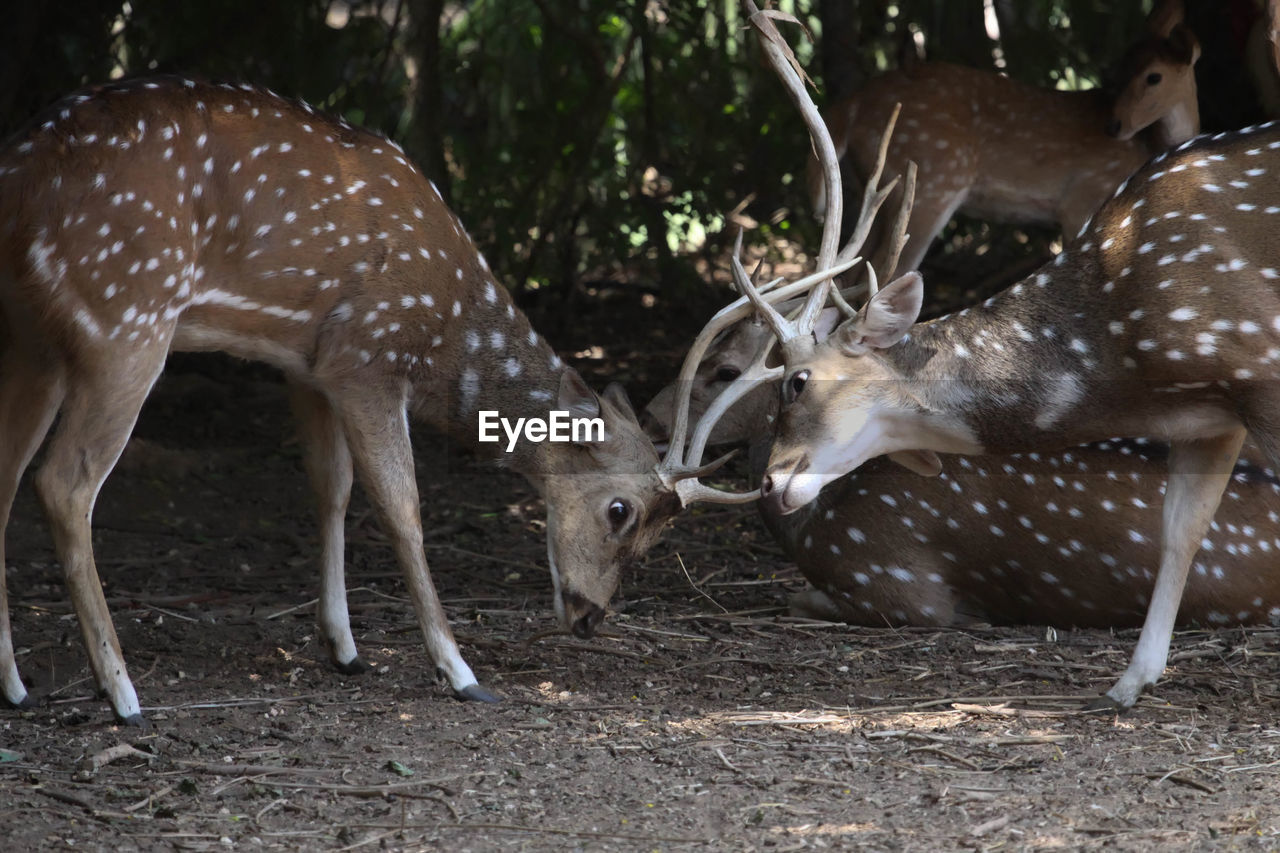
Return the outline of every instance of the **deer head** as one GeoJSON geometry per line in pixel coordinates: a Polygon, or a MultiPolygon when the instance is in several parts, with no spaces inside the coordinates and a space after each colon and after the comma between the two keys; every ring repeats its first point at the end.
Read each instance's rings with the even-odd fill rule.
{"type": "Polygon", "coordinates": [[[1149,21],[1149,36],[1130,48],[1120,65],[1122,85],[1115,99],[1107,129],[1109,135],[1126,141],[1154,124],[1159,146],[1164,147],[1180,144],[1198,132],[1199,126],[1195,65],[1200,55],[1200,45],[1195,35],[1183,21],[1183,8],[1180,0],[1174,0],[1157,7],[1149,21]]]}
{"type": "Polygon", "coordinates": [[[541,445],[543,456],[530,478],[547,501],[548,561],[553,582],[555,611],[563,627],[581,638],[590,637],[604,617],[606,607],[619,585],[623,570],[645,554],[683,506],[675,491],[664,484],[656,469],[660,459],[650,440],[645,436],[622,387],[613,383],[597,397],[574,372],[567,371],[559,389],[558,407],[580,417],[601,419],[604,424],[603,436],[589,442],[541,445]]]}

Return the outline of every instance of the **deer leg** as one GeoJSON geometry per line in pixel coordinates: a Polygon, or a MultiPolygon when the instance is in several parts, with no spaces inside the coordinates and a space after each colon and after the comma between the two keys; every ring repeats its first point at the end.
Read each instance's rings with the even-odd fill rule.
{"type": "Polygon", "coordinates": [[[375,389],[354,391],[335,399],[358,475],[404,572],[411,599],[432,660],[460,699],[494,702],[499,699],[478,684],[472,671],[462,657],[431,579],[425,558],[414,462],[409,437],[405,397],[402,390],[375,389]]]}
{"type": "Polygon", "coordinates": [[[37,367],[44,359],[19,353],[14,346],[0,352],[0,438],[0,519],[0,699],[15,708],[29,705],[29,698],[18,672],[12,639],[5,576],[5,537],[8,520],[22,475],[49,429],[62,399],[62,379],[59,371],[37,367]]]}
{"type": "Polygon", "coordinates": [[[117,719],[129,725],[145,726],[135,690],[129,678],[98,575],[92,551],[91,516],[99,491],[129,438],[144,400],[163,367],[167,347],[155,343],[149,348],[111,354],[112,358],[124,362],[110,371],[96,370],[90,357],[84,362],[90,366],[70,368],[66,380],[67,392],[61,418],[44,462],[36,476],[35,486],[49,520],[56,552],[61,563],[97,684],[106,694],[117,719]]]}
{"type": "Polygon", "coordinates": [[[1173,628],[1190,564],[1211,521],[1230,478],[1246,432],[1241,429],[1227,435],[1191,441],[1175,441],[1170,446],[1168,483],[1163,506],[1161,563],[1143,627],[1131,663],[1119,681],[1103,696],[1089,705],[1088,710],[1123,711],[1132,707],[1143,689],[1156,683],[1166,666],[1173,628]]]}
{"type": "Polygon", "coordinates": [[[788,596],[788,615],[793,617],[832,622],[839,622],[846,621],[845,610],[827,592],[814,588],[810,588],[788,596]]]}
{"type": "Polygon", "coordinates": [[[318,622],[320,634],[335,667],[344,674],[352,675],[367,671],[368,666],[359,658],[350,626],[344,575],[344,526],[352,485],[352,459],[343,430],[326,397],[321,393],[296,382],[290,382],[290,400],[299,424],[299,434],[303,444],[305,465],[316,497],[321,539],[321,577],[318,622]]]}

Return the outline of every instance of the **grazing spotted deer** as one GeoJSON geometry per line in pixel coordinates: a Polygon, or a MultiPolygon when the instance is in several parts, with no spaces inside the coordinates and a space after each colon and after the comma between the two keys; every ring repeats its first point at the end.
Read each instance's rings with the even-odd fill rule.
{"type": "MultiPolygon", "coordinates": [[[[407,417],[411,413],[525,474],[547,500],[549,559],[557,612],[565,629],[590,637],[616,587],[621,567],[645,551],[668,519],[690,500],[723,498],[672,457],[660,462],[621,391],[613,386],[598,398],[528,325],[435,188],[392,142],[257,88],[155,78],[109,84],[68,98],[39,116],[0,149],[0,567],[5,528],[20,478],[60,411],[60,419],[35,480],[98,683],[119,720],[141,725],[142,716],[98,579],[89,526],[95,499],[133,429],[140,408],[171,351],[219,350],[279,367],[288,381],[319,509],[322,543],[319,630],[335,665],[347,673],[363,668],[350,630],[343,577],[343,524],[354,473],[358,474],[400,563],[431,658],[461,698],[491,701],[458,649],[427,569],[407,417]],[[491,410],[506,418],[548,418],[552,410],[602,420],[604,434],[585,444],[520,441],[511,452],[478,441],[480,413],[491,410]]],[[[0,583],[0,692],[14,706],[29,699],[16,667],[4,585],[0,583]]]]}
{"type": "MultiPolygon", "coordinates": [[[[812,335],[813,323],[830,289],[819,283],[796,322],[783,317],[759,293],[735,259],[735,277],[779,336],[784,364],[780,425],[760,491],[774,512],[790,514],[816,499],[823,487],[882,453],[915,458],[917,471],[927,470],[936,453],[985,454],[1050,451],[1115,436],[1156,437],[1169,442],[1167,490],[1163,502],[1158,575],[1139,641],[1126,673],[1093,707],[1127,710],[1162,673],[1186,577],[1231,476],[1245,435],[1250,433],[1272,468],[1280,468],[1280,399],[1275,382],[1280,351],[1280,246],[1270,240],[1280,208],[1274,171],[1280,167],[1280,127],[1266,125],[1189,141],[1168,155],[1160,155],[1130,178],[1069,247],[1044,269],[971,309],[916,326],[923,298],[921,277],[910,272],[878,291],[872,279],[870,300],[820,343],[812,335]]],[[[823,160],[829,198],[838,195],[840,175],[824,130],[803,113],[823,160]]],[[[808,97],[773,41],[769,59],[790,89],[808,97]]],[[[830,262],[827,222],[818,265],[830,262]]]]}
{"type": "MultiPolygon", "coordinates": [[[[1096,443],[1058,452],[954,459],[938,478],[923,478],[883,459],[874,459],[823,489],[818,498],[791,515],[782,515],[760,502],[761,519],[814,588],[791,597],[793,614],[863,625],[1047,624],[1062,627],[1132,627],[1141,624],[1158,560],[1159,501],[1151,496],[1164,491],[1167,444],[1122,440],[1096,443]]],[[[1180,624],[1209,625],[1280,623],[1280,575],[1273,568],[1280,551],[1280,479],[1242,459],[1190,574],[1178,615],[1180,624]]],[[[755,319],[738,323],[711,346],[692,383],[691,414],[698,417],[722,391],[744,373],[773,332],[755,319]]],[[[719,420],[708,441],[715,444],[744,444],[770,435],[779,407],[777,387],[762,381],[719,420]]],[[[656,442],[667,438],[675,387],[667,385],[646,408],[640,419],[656,442]]],[[[752,447],[753,473],[762,475],[769,442],[752,447]]],[[[819,328],[833,321],[838,312],[827,308],[819,318],[819,328]]]]}
{"type": "MultiPolygon", "coordinates": [[[[994,221],[1059,226],[1066,236],[1072,237],[1121,182],[1154,155],[1191,138],[1200,130],[1194,67],[1199,55],[1199,43],[1183,22],[1181,0],[1159,4],[1149,21],[1149,32],[1129,50],[1121,65],[1121,85],[1114,99],[1097,90],[1072,92],[1032,86],[993,72],[934,62],[881,74],[852,95],[830,106],[824,115],[839,159],[848,157],[854,173],[864,180],[876,158],[878,134],[897,103],[903,110],[888,156],[887,173],[903,174],[907,162],[916,162],[921,176],[908,229],[910,235],[896,273],[917,269],[932,241],[958,211],[994,221]]],[[[827,194],[816,156],[811,158],[808,174],[809,197],[820,218],[827,209],[827,194]]]]}

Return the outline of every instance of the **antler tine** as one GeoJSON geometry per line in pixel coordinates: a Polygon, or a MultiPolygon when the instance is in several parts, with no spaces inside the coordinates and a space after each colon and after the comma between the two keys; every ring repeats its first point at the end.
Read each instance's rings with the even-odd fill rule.
{"type": "Polygon", "coordinates": [[[766,302],[759,291],[747,275],[739,259],[742,243],[742,231],[739,230],[731,260],[733,276],[738,288],[751,302],[759,314],[763,317],[779,340],[784,342],[792,339],[799,333],[796,327],[779,313],[773,306],[766,302]]]}
{"type": "Polygon", "coordinates": [[[748,492],[735,493],[722,490],[703,484],[696,479],[685,479],[677,482],[675,488],[677,494],[681,500],[682,506],[686,506],[699,501],[712,503],[735,504],[743,504],[750,503],[760,498],[760,490],[756,489],[748,492]]]}
{"type": "Polygon", "coordinates": [[[886,258],[884,272],[886,276],[893,276],[902,252],[909,236],[906,230],[913,206],[917,175],[917,164],[913,161],[908,161],[902,201],[892,228],[892,234],[890,248],[886,258]]]}
{"type": "MultiPolygon", "coordinates": [[[[890,141],[900,112],[901,104],[896,104],[882,134],[878,150],[876,164],[866,183],[857,222],[849,240],[836,257],[840,260],[855,256],[862,250],[880,209],[884,202],[897,185],[899,179],[895,176],[884,188],[878,187],[885,166],[890,141]]],[[[904,204],[908,197],[904,195],[904,204]]],[[[914,192],[913,182],[912,197],[914,192]]]]}
{"type": "Polygon", "coordinates": [[[867,296],[868,300],[875,296],[878,291],[878,279],[873,265],[868,264],[866,269],[867,273],[867,296]]]}
{"type": "MultiPolygon", "coordinates": [[[[826,124],[806,88],[793,53],[773,23],[774,18],[800,23],[793,16],[773,10],[761,12],[752,0],[744,0],[749,22],[756,28],[760,43],[771,66],[779,77],[791,100],[803,117],[823,171],[827,197],[827,211],[817,263],[817,270],[825,270],[835,263],[843,213],[843,196],[838,158],[826,124]]],[[[797,332],[803,336],[813,329],[818,315],[827,301],[832,273],[828,273],[815,284],[796,323],[797,332]]]]}
{"type": "MultiPolygon", "coordinates": [[[[780,276],[762,284],[756,284],[754,285],[758,293],[763,294],[768,292],[785,281],[785,277],[780,276]]],[[[749,277],[750,282],[755,283],[765,263],[765,258],[761,256],[749,277]]],[[[743,229],[739,229],[738,237],[735,243],[735,253],[739,258],[741,255],[740,248],[742,239],[743,229]]],[[[735,279],[733,283],[736,289],[743,295],[740,287],[735,279]]]]}
{"type": "MultiPolygon", "coordinates": [[[[847,318],[852,318],[857,312],[847,300],[845,296],[845,292],[837,288],[832,288],[830,294],[830,298],[840,312],[847,318]]],[[[857,288],[849,288],[848,290],[851,294],[856,290],[861,291],[863,288],[860,284],[857,288]]],[[[869,263],[867,268],[870,269],[869,263]]]]}

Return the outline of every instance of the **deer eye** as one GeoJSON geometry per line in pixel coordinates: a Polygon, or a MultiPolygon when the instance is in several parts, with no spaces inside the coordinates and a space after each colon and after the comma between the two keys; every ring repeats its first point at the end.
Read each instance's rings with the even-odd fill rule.
{"type": "Polygon", "coordinates": [[[631,515],[631,507],[627,502],[620,499],[615,499],[610,504],[607,511],[608,520],[615,533],[619,531],[626,523],[631,515]]]}
{"type": "Polygon", "coordinates": [[[1153,86],[1161,82],[1162,78],[1161,74],[1157,72],[1152,72],[1147,76],[1146,81],[1147,85],[1153,86]]]}
{"type": "Polygon", "coordinates": [[[741,374],[741,370],[736,367],[729,365],[724,365],[719,368],[716,373],[716,381],[721,382],[730,382],[738,378],[741,374]]]}
{"type": "Polygon", "coordinates": [[[783,391],[784,403],[788,405],[793,404],[803,391],[811,373],[807,370],[799,370],[790,375],[786,380],[783,387],[783,391]]]}

